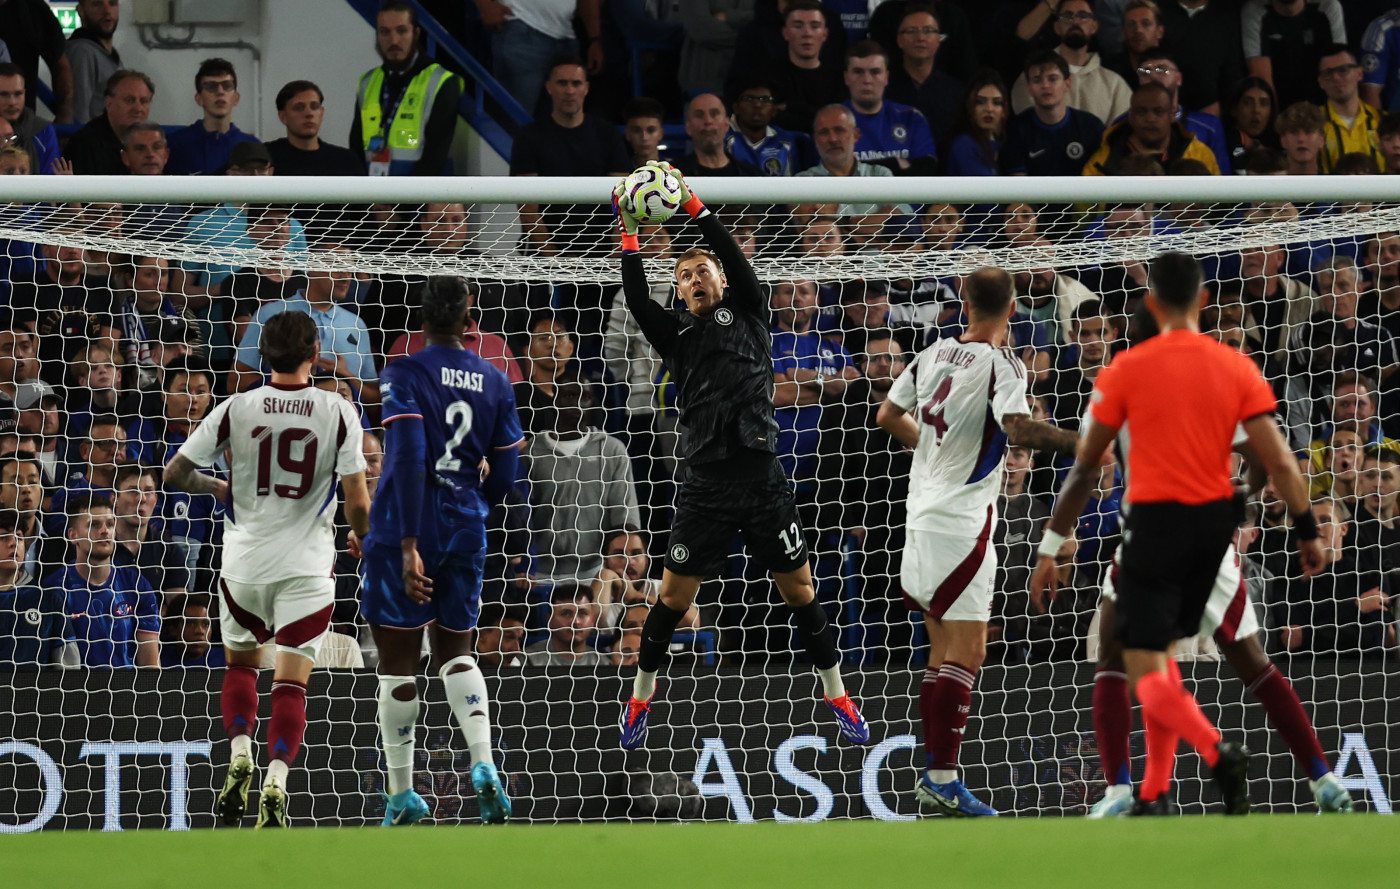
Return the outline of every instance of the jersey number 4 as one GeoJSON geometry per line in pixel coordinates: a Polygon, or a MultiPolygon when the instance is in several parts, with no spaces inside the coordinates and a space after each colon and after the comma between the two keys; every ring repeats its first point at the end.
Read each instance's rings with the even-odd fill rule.
{"type": "Polygon", "coordinates": [[[929,401],[925,403],[921,410],[922,421],[936,432],[936,443],[940,444],[949,427],[944,416],[944,405],[950,394],[953,380],[952,375],[944,378],[933,393],[929,401]]]}
{"type": "Polygon", "coordinates": [[[257,426],[252,431],[252,436],[258,447],[258,455],[256,472],[257,496],[275,495],[287,499],[300,499],[309,493],[314,482],[318,445],[317,438],[312,430],[300,427],[290,427],[277,434],[268,426],[257,426]],[[296,485],[272,484],[272,467],[275,451],[276,466],[285,472],[298,476],[296,485]],[[294,446],[301,442],[300,456],[294,456],[294,446]]]}
{"type": "Polygon", "coordinates": [[[446,425],[452,429],[452,436],[446,444],[444,451],[434,466],[438,472],[455,472],[461,470],[462,462],[453,452],[463,444],[471,432],[474,416],[471,404],[460,401],[454,401],[448,407],[445,414],[446,425]]]}

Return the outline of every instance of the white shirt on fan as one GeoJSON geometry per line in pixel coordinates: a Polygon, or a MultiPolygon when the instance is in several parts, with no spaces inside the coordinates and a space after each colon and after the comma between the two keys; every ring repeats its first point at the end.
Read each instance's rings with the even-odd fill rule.
{"type": "Polygon", "coordinates": [[[576,10],[577,0],[527,0],[527,2],[506,3],[512,12],[510,17],[520,21],[536,31],[557,40],[571,39],[575,37],[573,22],[576,10]]]}
{"type": "Polygon", "coordinates": [[[962,343],[953,338],[942,338],[920,353],[893,385],[887,398],[893,405],[913,413],[920,430],[912,468],[907,509],[907,528],[976,538],[986,525],[990,508],[995,519],[995,507],[1000,490],[1007,439],[1000,423],[1005,415],[1029,415],[1026,369],[1010,349],[981,342],[962,343]]]}
{"type": "Polygon", "coordinates": [[[210,466],[224,450],[230,451],[230,504],[226,504],[222,575],[248,585],[270,583],[290,577],[329,576],[335,556],[333,520],[338,477],[366,470],[361,424],[351,405],[337,394],[310,386],[283,387],[272,384],[230,397],[215,408],[178,451],[197,466],[210,466]]]}

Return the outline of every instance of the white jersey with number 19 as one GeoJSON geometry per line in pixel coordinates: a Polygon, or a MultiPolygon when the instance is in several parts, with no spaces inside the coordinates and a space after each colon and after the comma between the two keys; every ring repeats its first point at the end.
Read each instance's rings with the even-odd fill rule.
{"type": "Polygon", "coordinates": [[[1001,425],[1004,416],[1029,414],[1026,370],[1021,360],[1008,349],[983,342],[964,342],[949,338],[939,340],[921,352],[894,383],[887,398],[897,407],[913,412],[921,430],[912,469],[907,511],[907,528],[976,538],[985,526],[998,498],[1007,439],[1001,425]]]}
{"type": "Polygon", "coordinates": [[[294,387],[272,384],[230,397],[214,409],[178,452],[198,466],[209,466],[224,450],[230,451],[230,503],[226,503],[222,577],[248,584],[267,584],[290,577],[329,576],[335,556],[333,518],[338,477],[366,470],[362,429],[353,407],[339,395],[307,385],[294,387]]]}

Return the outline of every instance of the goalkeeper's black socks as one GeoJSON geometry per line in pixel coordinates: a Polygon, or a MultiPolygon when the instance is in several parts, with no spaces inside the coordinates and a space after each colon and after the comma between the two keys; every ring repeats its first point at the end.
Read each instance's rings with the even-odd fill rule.
{"type": "Polygon", "coordinates": [[[795,621],[802,642],[810,658],[818,671],[829,671],[837,666],[839,659],[834,633],[828,621],[825,611],[815,598],[804,606],[789,606],[795,621]]]}
{"type": "Polygon", "coordinates": [[[686,609],[676,610],[659,601],[651,607],[644,624],[638,657],[638,666],[640,670],[651,673],[658,672],[663,657],[669,649],[674,631],[686,613],[686,609]]]}

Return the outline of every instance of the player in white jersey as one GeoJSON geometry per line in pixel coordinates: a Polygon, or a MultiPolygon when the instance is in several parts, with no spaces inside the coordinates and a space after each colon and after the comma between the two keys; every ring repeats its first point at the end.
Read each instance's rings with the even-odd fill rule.
{"type": "Polygon", "coordinates": [[[991,816],[998,811],[976,799],[957,776],[957,753],[968,717],[975,676],[984,659],[996,564],[991,539],[1007,444],[1069,453],[1076,446],[1075,434],[1029,417],[1026,369],[1006,344],[1010,317],[1015,309],[1012,278],[1001,269],[981,268],[966,279],[961,292],[969,328],[960,337],[941,339],[920,353],[893,385],[876,421],[915,453],[911,475],[901,581],[908,606],[923,613],[931,649],[920,697],[927,761],[916,790],[919,801],[948,816],[991,816]]]}
{"type": "Polygon", "coordinates": [[[212,410],[165,468],[164,484],[190,492],[214,494],[224,505],[226,515],[220,585],[222,604],[220,623],[227,659],[221,695],[223,722],[231,744],[230,769],[215,812],[226,825],[237,826],[245,811],[254,768],[252,741],[258,712],[257,681],[262,644],[274,641],[277,647],[268,738],[270,761],[260,797],[258,826],[288,826],[286,777],[304,735],[306,684],[335,602],[332,569],[335,553],[333,521],[338,477],[344,487],[346,517],[356,534],[367,534],[370,502],[366,484],[361,424],[352,406],[338,395],[310,386],[310,369],[320,350],[315,322],[303,312],[281,312],[266,321],[258,348],[272,371],[269,385],[233,396],[212,410]],[[195,472],[228,452],[231,482],[195,472]]]}
{"type": "MultiPolygon", "coordinates": [[[[1259,639],[1259,625],[1243,574],[1238,541],[1254,527],[1247,510],[1247,522],[1224,554],[1195,639],[1185,641],[1188,648],[1213,639],[1242,682],[1261,701],[1272,724],[1281,733],[1301,769],[1308,774],[1317,805],[1324,812],[1351,812],[1351,797],[1331,770],[1311,722],[1289,680],[1270,661],[1259,639]]],[[[1090,809],[1089,818],[1105,818],[1128,814],[1133,805],[1129,739],[1132,707],[1121,643],[1113,636],[1120,546],[1103,580],[1099,616],[1100,638],[1092,704],[1095,733],[1106,785],[1105,796],[1090,809]]],[[[1065,480],[1055,506],[1056,515],[1076,516],[1085,508],[1094,480],[1089,474],[1072,470],[1065,480]]],[[[1047,547],[1059,545],[1054,538],[1042,547],[1029,592],[1033,607],[1043,614],[1045,589],[1054,590],[1055,559],[1047,547]]],[[[1267,478],[1242,426],[1237,427],[1232,446],[1246,459],[1249,470],[1247,486],[1251,494],[1262,488],[1267,478]]],[[[1115,450],[1126,489],[1131,438],[1126,422],[1115,438],[1115,450]]],[[[1135,344],[1156,333],[1156,323],[1144,310],[1132,319],[1135,344]]],[[[1080,426],[1083,434],[1095,420],[1087,410],[1080,426]]],[[[1125,521],[1129,506],[1125,501],[1122,508],[1125,521]]]]}

